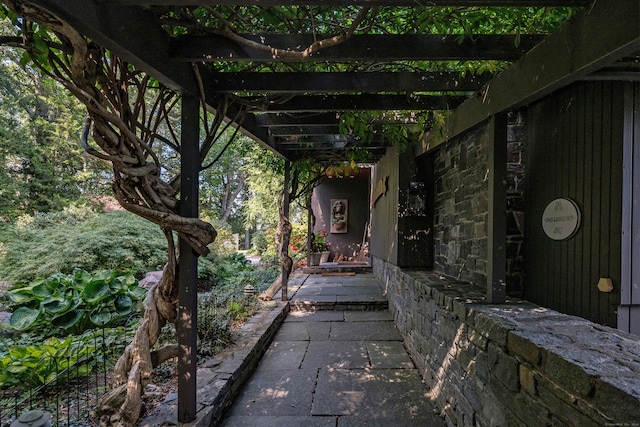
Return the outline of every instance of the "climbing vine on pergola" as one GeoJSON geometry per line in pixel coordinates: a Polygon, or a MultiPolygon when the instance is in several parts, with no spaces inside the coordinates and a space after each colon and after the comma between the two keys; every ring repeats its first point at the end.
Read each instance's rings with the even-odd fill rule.
{"type": "MultiPolygon", "coordinates": [[[[203,131],[198,146],[198,171],[215,161],[212,151],[222,131],[232,124],[289,160],[302,162],[311,158],[322,165],[354,158],[356,152],[366,161],[376,161],[393,139],[410,139],[405,127],[418,125],[417,134],[432,122],[431,112],[452,109],[487,80],[479,74],[500,70],[565,20],[573,11],[568,8],[528,7],[524,8],[472,7],[481,1],[451,1],[437,7],[418,6],[413,2],[364,2],[365,6],[345,5],[340,2],[315,2],[278,6],[249,1],[218,5],[196,0],[196,6],[177,6],[166,0],[136,7],[136,2],[74,2],[3,0],[0,13],[13,21],[16,35],[0,36],[0,44],[18,47],[47,75],[61,83],[87,107],[88,116],[82,140],[87,152],[113,165],[115,196],[124,208],[161,226],[168,242],[168,260],[161,282],[149,292],[144,317],[136,334],[115,368],[114,387],[103,399],[98,410],[103,425],[134,425],[139,416],[141,391],[151,380],[153,366],[177,354],[175,345],[152,351],[162,325],[176,321],[178,310],[178,251],[174,233],[197,254],[206,254],[217,233],[211,225],[183,212],[185,189],[180,187],[182,171],[167,167],[167,159],[184,154],[186,148],[175,121],[182,95],[200,99],[200,127],[203,131]]],[[[281,243],[286,249],[290,231],[286,210],[281,210],[281,243]]],[[[530,4],[580,5],[587,1],[532,1],[530,4]]],[[[280,258],[286,270],[290,270],[290,260],[285,251],[280,258]]],[[[514,0],[494,4],[520,4],[514,0]]]]}

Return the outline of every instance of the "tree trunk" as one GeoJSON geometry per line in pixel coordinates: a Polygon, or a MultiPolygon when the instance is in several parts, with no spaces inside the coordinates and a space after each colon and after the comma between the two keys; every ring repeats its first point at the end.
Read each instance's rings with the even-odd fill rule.
{"type": "Polygon", "coordinates": [[[276,279],[270,286],[270,287],[261,293],[259,294],[258,298],[264,301],[271,301],[276,293],[281,289],[282,285],[282,274],[280,274],[276,279]]]}

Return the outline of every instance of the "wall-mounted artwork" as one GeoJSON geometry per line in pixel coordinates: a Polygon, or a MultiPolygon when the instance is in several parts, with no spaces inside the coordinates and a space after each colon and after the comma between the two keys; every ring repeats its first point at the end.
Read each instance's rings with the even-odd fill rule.
{"type": "Polygon", "coordinates": [[[348,229],[348,199],[331,199],[331,216],[330,233],[347,233],[348,229]]]}

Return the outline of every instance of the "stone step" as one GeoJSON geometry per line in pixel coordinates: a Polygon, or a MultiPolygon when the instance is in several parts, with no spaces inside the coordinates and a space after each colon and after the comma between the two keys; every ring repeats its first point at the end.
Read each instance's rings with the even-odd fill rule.
{"type": "Polygon", "coordinates": [[[308,312],[329,310],[340,311],[379,311],[388,310],[388,300],[378,300],[356,301],[352,300],[338,301],[311,301],[302,299],[298,300],[295,299],[290,302],[290,307],[291,311],[301,311],[308,312]]]}

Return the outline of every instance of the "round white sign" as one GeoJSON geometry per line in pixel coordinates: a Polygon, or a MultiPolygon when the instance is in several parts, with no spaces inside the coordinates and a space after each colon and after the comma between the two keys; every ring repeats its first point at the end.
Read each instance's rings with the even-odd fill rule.
{"type": "Polygon", "coordinates": [[[549,203],[544,212],[542,218],[542,226],[545,233],[548,237],[554,240],[565,240],[571,238],[577,231],[580,225],[581,217],[578,205],[570,199],[566,198],[558,198],[549,203]]]}

